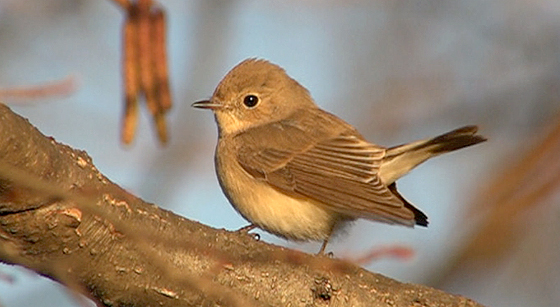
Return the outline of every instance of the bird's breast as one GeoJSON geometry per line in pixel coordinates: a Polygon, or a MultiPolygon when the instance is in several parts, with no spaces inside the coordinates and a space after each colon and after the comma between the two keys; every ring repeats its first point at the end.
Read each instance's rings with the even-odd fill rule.
{"type": "Polygon", "coordinates": [[[292,197],[276,189],[264,180],[256,179],[244,170],[237,161],[237,153],[229,147],[226,140],[220,139],[216,151],[215,161],[217,174],[222,190],[235,209],[246,219],[264,230],[285,238],[296,240],[323,240],[327,238],[340,217],[337,213],[327,210],[315,201],[307,198],[292,197]]]}

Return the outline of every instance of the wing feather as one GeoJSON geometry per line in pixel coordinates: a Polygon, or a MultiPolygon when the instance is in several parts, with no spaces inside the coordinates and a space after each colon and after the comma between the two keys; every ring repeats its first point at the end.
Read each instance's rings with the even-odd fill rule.
{"type": "Polygon", "coordinates": [[[295,192],[313,199],[318,200],[332,210],[339,212],[358,218],[366,218],[392,224],[402,224],[412,226],[414,225],[414,214],[403,207],[401,202],[394,199],[394,195],[386,192],[387,188],[380,182],[374,186],[370,183],[354,182],[345,182],[345,179],[329,180],[315,174],[307,174],[303,176],[299,170],[292,172],[295,181],[294,188],[295,192]]]}
{"type": "Polygon", "coordinates": [[[327,173],[331,172],[343,177],[350,178],[367,183],[377,176],[377,173],[385,151],[384,148],[379,147],[365,141],[353,135],[340,135],[335,138],[327,140],[317,144],[305,152],[295,156],[292,160],[309,160],[322,169],[327,168],[327,173]]]}
{"type": "Polygon", "coordinates": [[[272,123],[266,127],[255,128],[250,134],[240,135],[249,139],[239,141],[238,162],[250,174],[261,180],[265,180],[277,189],[291,195],[309,198],[334,211],[354,217],[368,218],[372,220],[414,226],[414,213],[405,207],[404,202],[386,187],[379,178],[378,172],[384,157],[386,149],[366,141],[349,125],[324,111],[317,110],[300,116],[306,120],[298,120],[297,114],[290,120],[272,123]],[[279,142],[268,142],[272,137],[279,142]],[[318,116],[315,120],[308,120],[313,116],[318,116]],[[329,125],[334,128],[329,130],[329,125]]]}

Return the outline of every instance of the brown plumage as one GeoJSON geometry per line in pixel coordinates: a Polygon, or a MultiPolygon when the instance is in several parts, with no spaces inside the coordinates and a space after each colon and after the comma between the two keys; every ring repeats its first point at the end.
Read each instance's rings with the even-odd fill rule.
{"type": "Polygon", "coordinates": [[[395,181],[419,164],[434,156],[482,142],[484,138],[476,134],[477,128],[473,126],[466,126],[434,138],[390,148],[386,148],[366,141],[353,127],[337,117],[318,108],[305,88],[291,78],[279,67],[266,61],[250,59],[241,63],[229,72],[220,83],[211,100],[192,104],[196,107],[213,109],[219,129],[219,139],[216,151],[216,169],[222,189],[232,204],[247,220],[265,230],[286,238],[298,240],[324,240],[323,250],[330,235],[346,221],[362,218],[391,224],[428,226],[427,216],[404,199],[397,191],[395,181]]]}

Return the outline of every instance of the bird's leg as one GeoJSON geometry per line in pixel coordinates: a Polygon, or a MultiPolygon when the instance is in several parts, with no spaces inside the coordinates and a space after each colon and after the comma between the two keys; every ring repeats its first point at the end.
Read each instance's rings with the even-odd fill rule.
{"type": "Polygon", "coordinates": [[[323,241],[321,248],[317,254],[318,255],[324,255],[324,252],[328,243],[330,236],[328,238],[323,241]]]}
{"type": "Polygon", "coordinates": [[[334,223],[331,228],[327,237],[323,242],[321,248],[317,254],[318,255],[324,255],[325,250],[330,239],[334,231],[336,224],[337,223],[334,223]]]}
{"type": "Polygon", "coordinates": [[[243,233],[247,233],[252,230],[256,228],[257,226],[253,224],[249,224],[249,225],[243,227],[235,231],[238,232],[243,233]]]}

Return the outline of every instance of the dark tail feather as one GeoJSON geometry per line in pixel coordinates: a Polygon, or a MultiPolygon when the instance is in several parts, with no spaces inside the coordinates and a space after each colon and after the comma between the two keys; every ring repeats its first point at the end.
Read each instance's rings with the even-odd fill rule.
{"type": "Polygon", "coordinates": [[[479,135],[475,135],[479,128],[476,126],[465,126],[444,134],[431,139],[415,148],[411,150],[420,150],[424,148],[429,148],[430,152],[436,154],[448,152],[456,150],[473,145],[486,141],[487,139],[479,135]]]}
{"type": "Polygon", "coordinates": [[[465,126],[428,140],[424,140],[398,146],[387,149],[385,157],[380,169],[379,173],[382,179],[386,184],[390,184],[407,173],[413,168],[430,158],[441,154],[459,149],[486,141],[484,137],[476,134],[478,129],[477,126],[465,126]]]}

